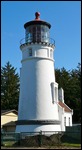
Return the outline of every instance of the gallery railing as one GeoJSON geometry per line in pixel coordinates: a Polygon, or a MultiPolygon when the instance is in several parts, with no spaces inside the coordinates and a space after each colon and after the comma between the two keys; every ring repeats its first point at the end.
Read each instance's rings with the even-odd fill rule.
{"type": "Polygon", "coordinates": [[[49,37],[50,38],[46,37],[48,38],[44,37],[42,37],[38,36],[40,37],[36,36],[32,37],[31,35],[31,37],[27,37],[20,40],[20,45],[24,44],[28,43],[26,44],[31,43],[43,43],[50,44],[55,46],[55,40],[49,37]]]}

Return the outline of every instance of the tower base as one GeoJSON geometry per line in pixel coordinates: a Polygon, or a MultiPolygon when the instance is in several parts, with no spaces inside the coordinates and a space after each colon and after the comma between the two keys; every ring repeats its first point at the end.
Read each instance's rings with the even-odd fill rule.
{"type": "Polygon", "coordinates": [[[37,132],[37,133],[42,131],[44,135],[45,134],[50,134],[48,135],[59,133],[57,132],[61,131],[61,128],[60,121],[56,120],[27,120],[29,121],[25,120],[19,120],[15,123],[17,124],[16,127],[16,132],[37,132]]]}

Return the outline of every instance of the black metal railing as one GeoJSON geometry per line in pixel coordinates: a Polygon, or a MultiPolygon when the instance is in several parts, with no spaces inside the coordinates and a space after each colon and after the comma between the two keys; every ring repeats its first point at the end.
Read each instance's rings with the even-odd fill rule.
{"type": "Polygon", "coordinates": [[[44,37],[41,37],[35,36],[34,37],[24,38],[20,40],[20,45],[24,44],[35,43],[45,43],[48,44],[46,43],[53,45],[55,45],[55,40],[49,37],[50,38],[46,37],[48,38],[44,37]]]}
{"type": "Polygon", "coordinates": [[[17,146],[32,147],[37,146],[35,147],[41,146],[39,147],[44,146],[53,146],[60,145],[58,146],[65,144],[63,143],[73,144],[77,144],[81,145],[81,131],[63,132],[65,131],[61,132],[63,131],[42,131],[38,132],[23,132],[19,133],[13,132],[7,132],[1,133],[1,145],[5,146],[3,145],[8,144],[7,146],[11,146],[12,147],[17,146]]]}

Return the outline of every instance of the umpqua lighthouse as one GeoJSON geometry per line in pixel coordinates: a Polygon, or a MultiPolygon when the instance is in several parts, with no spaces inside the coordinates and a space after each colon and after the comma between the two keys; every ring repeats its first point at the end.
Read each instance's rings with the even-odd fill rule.
{"type": "Polygon", "coordinates": [[[58,105],[58,82],[57,84],[55,80],[54,67],[54,57],[55,41],[51,38],[50,37],[50,30],[51,26],[48,22],[41,20],[40,19],[40,13],[36,11],[35,15],[35,19],[24,24],[25,32],[25,39],[21,40],[21,43],[20,48],[22,52],[22,66],[20,70],[20,93],[19,100],[18,115],[18,119],[16,125],[16,132],[31,132],[50,131],[61,131],[61,121],[59,120],[58,105]]]}

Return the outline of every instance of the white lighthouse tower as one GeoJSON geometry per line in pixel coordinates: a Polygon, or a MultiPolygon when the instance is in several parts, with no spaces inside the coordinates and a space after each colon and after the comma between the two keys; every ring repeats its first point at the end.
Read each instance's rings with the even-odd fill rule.
{"type": "Polygon", "coordinates": [[[54,68],[54,60],[53,56],[55,45],[55,44],[54,40],[50,38],[50,31],[51,25],[48,23],[42,20],[40,20],[40,13],[36,11],[35,16],[35,20],[28,22],[24,24],[25,32],[25,40],[22,44],[21,42],[20,48],[22,52],[22,66],[20,70],[20,93],[19,102],[18,115],[18,119],[16,127],[16,132],[30,132],[49,131],[61,131],[61,124],[59,120],[58,107],[58,85],[55,81],[54,68]]]}

